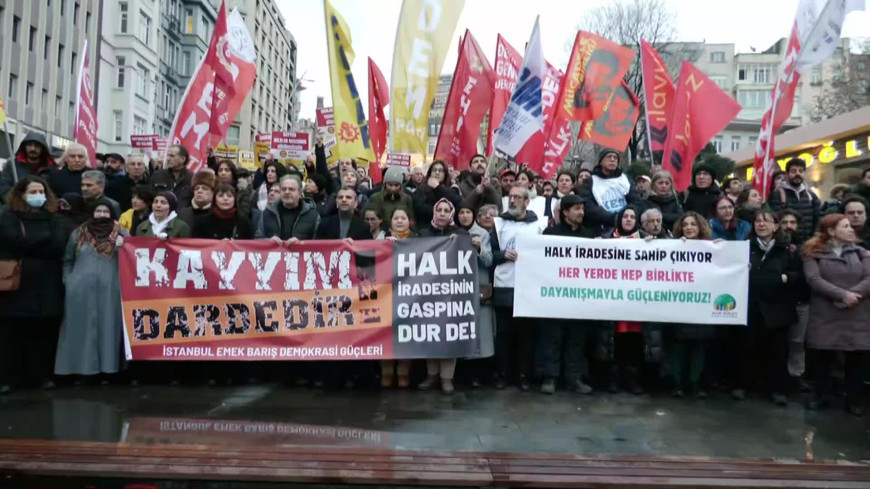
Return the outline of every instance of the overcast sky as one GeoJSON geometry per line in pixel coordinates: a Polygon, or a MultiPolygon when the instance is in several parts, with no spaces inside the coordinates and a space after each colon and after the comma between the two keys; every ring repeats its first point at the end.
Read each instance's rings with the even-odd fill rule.
{"type": "MultiPolygon", "coordinates": [[[[442,73],[450,73],[456,64],[458,36],[467,29],[471,31],[492,63],[495,51],[496,37],[499,32],[521,54],[533,26],[536,14],[541,16],[541,31],[544,55],[554,65],[564,68],[569,58],[565,43],[572,41],[584,12],[610,2],[604,0],[466,0],[442,73]]],[[[788,34],[799,0],[665,0],[676,14],[677,40],[736,44],[738,52],[748,51],[751,46],[761,51],[788,34]]],[[[364,105],[367,111],[367,57],[372,57],[389,83],[397,24],[402,0],[332,0],[333,7],[344,17],[350,28],[356,57],[352,70],[364,105]]],[[[298,44],[297,65],[298,75],[314,81],[303,81],[307,89],[302,92],[300,117],[314,119],[317,96],[324,96],[327,106],[332,105],[327,57],[323,4],[322,0],[275,0],[298,44]]],[[[870,14],[866,10],[847,15],[843,36],[850,37],[870,37],[870,14]]]]}

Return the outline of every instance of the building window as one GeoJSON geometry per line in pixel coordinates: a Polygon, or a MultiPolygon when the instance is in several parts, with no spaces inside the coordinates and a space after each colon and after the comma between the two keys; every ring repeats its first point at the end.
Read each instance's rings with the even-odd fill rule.
{"type": "Polygon", "coordinates": [[[818,66],[814,67],[813,67],[811,75],[811,84],[816,85],[817,85],[821,83],[821,68],[818,66]]]}
{"type": "Polygon", "coordinates": [[[147,128],[147,124],[145,119],[138,116],[134,116],[134,125],[132,134],[145,134],[148,132],[147,128]]]}
{"type": "Polygon", "coordinates": [[[15,95],[17,91],[17,75],[10,75],[7,96],[8,99],[14,99],[15,95]]]}
{"type": "Polygon", "coordinates": [[[41,110],[46,113],[48,112],[48,91],[44,88],[41,93],[41,110]]]}
{"type": "Polygon", "coordinates": [[[89,34],[89,30],[90,30],[92,16],[90,12],[86,12],[85,35],[89,34]]]}
{"type": "Polygon", "coordinates": [[[119,3],[120,19],[120,33],[127,33],[128,25],[128,3],[124,2],[119,3]]]}
{"type": "Polygon", "coordinates": [[[768,65],[757,65],[754,71],[754,83],[759,84],[771,84],[771,67],[768,65]]]}
{"type": "Polygon", "coordinates": [[[139,29],[139,39],[146,45],[150,45],[150,35],[152,22],[151,18],[147,16],[144,12],[140,10],[139,29]]]}
{"type": "Polygon", "coordinates": [[[114,126],[113,124],[114,132],[114,141],[118,142],[122,141],[123,124],[122,113],[121,111],[113,111],[113,116],[114,126]]]}
{"type": "Polygon", "coordinates": [[[193,34],[194,24],[194,20],[193,9],[188,8],[185,12],[185,34],[193,34]]]}
{"type": "Polygon", "coordinates": [[[226,138],[226,144],[230,146],[238,146],[240,137],[240,127],[235,125],[230,125],[227,131],[226,138]]]}
{"type": "Polygon", "coordinates": [[[125,57],[116,57],[117,75],[117,79],[116,88],[123,88],[125,83],[125,57]]]}
{"type": "Polygon", "coordinates": [[[19,37],[21,20],[18,16],[13,16],[12,35],[12,40],[14,43],[18,43],[19,37]]]}
{"type": "Polygon", "coordinates": [[[710,79],[721,88],[726,91],[730,89],[727,85],[727,76],[710,76],[710,79]]]}
{"type": "Polygon", "coordinates": [[[28,48],[30,52],[33,52],[34,48],[36,44],[36,28],[35,28],[31,26],[29,30],[29,41],[28,48]]]}
{"type": "Polygon", "coordinates": [[[59,44],[58,48],[58,52],[57,67],[60,68],[62,67],[62,61],[64,53],[64,46],[63,44],[59,44]]]}
{"type": "Polygon", "coordinates": [[[60,96],[56,97],[56,102],[54,110],[54,117],[56,118],[60,118],[60,112],[62,104],[62,99],[60,96]]]}
{"type": "Polygon", "coordinates": [[[25,105],[29,106],[31,104],[32,100],[32,94],[34,86],[32,83],[28,82],[26,85],[25,96],[25,105]]]}
{"type": "Polygon", "coordinates": [[[77,54],[73,52],[71,59],[71,67],[70,72],[71,74],[75,74],[76,66],[77,54]]]}
{"type": "Polygon", "coordinates": [[[766,90],[739,90],[737,99],[739,104],[745,109],[764,109],[769,101],[770,99],[770,91],[766,90]]]}
{"type": "Polygon", "coordinates": [[[203,39],[207,40],[209,39],[208,34],[209,27],[208,22],[205,16],[201,16],[203,17],[200,17],[200,35],[203,39]]]}
{"type": "Polygon", "coordinates": [[[713,143],[716,153],[721,153],[722,151],[724,138],[720,135],[714,138],[713,143]]]}
{"type": "Polygon", "coordinates": [[[866,70],[867,66],[866,62],[862,61],[861,61],[857,63],[857,68],[862,71],[866,70]]]}
{"type": "Polygon", "coordinates": [[[51,37],[49,36],[45,36],[44,41],[44,50],[43,54],[44,60],[47,60],[49,56],[50,50],[51,37]]]}
{"type": "Polygon", "coordinates": [[[713,63],[725,63],[725,53],[720,51],[715,51],[717,52],[710,52],[710,62],[713,63]]]}
{"type": "Polygon", "coordinates": [[[740,149],[741,145],[741,139],[743,139],[739,136],[731,136],[731,151],[736,151],[740,149]]]}
{"type": "Polygon", "coordinates": [[[757,136],[751,136],[749,137],[748,138],[748,143],[752,148],[756,147],[757,141],[757,136]]]}
{"type": "Polygon", "coordinates": [[[185,76],[189,76],[192,74],[191,59],[191,53],[188,51],[184,51],[182,55],[182,71],[185,76]]]}
{"type": "Polygon", "coordinates": [[[136,89],[136,94],[144,98],[148,99],[148,82],[150,74],[148,70],[144,68],[141,64],[138,64],[138,73],[136,89]]]}

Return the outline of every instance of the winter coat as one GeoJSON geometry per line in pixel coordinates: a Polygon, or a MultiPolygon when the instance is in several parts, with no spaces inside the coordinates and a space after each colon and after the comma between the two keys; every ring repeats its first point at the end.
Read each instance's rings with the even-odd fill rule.
{"type": "Polygon", "coordinates": [[[748,235],[752,230],[752,226],[749,222],[738,219],[736,228],[728,230],[726,230],[722,222],[716,218],[712,218],[707,221],[712,231],[713,239],[722,239],[728,241],[742,241],[748,239],[748,235]]]}
{"type": "Polygon", "coordinates": [[[193,238],[222,240],[223,239],[253,239],[254,234],[254,230],[249,220],[240,214],[237,209],[236,215],[230,219],[220,218],[212,211],[195,218],[191,234],[193,238]]]}
{"type": "MultiPolygon", "coordinates": [[[[341,239],[340,234],[340,219],[337,214],[321,220],[317,228],[314,239],[329,240],[336,240],[341,239]]],[[[346,237],[355,240],[367,240],[372,239],[370,228],[366,222],[353,215],[350,221],[346,237]]]]}
{"type": "Polygon", "coordinates": [[[158,190],[158,185],[165,184],[168,190],[172,191],[176,198],[180,209],[190,206],[193,198],[193,194],[192,181],[193,173],[189,171],[185,170],[180,179],[176,180],[173,172],[169,169],[162,169],[154,172],[149,183],[158,190]]]}
{"type": "MultiPolygon", "coordinates": [[[[321,217],[334,216],[338,214],[337,199],[337,194],[333,194],[326,197],[324,207],[324,212],[321,213],[321,217]]],[[[362,217],[369,199],[366,195],[364,195],[359,191],[357,191],[357,198],[358,202],[355,212],[357,216],[362,217]]]]}
{"type": "Polygon", "coordinates": [[[253,201],[253,197],[255,193],[252,186],[249,185],[244,188],[237,191],[236,196],[236,204],[239,215],[246,219],[250,222],[254,223],[252,212],[252,207],[256,206],[253,201]]]}
{"type": "Polygon", "coordinates": [[[793,188],[788,181],[783,181],[777,189],[773,191],[769,197],[769,205],[773,211],[778,212],[787,208],[792,210],[799,214],[801,218],[798,231],[802,242],[807,240],[812,237],[818,227],[821,214],[821,206],[820,201],[816,195],[804,184],[798,189],[793,188]]]}
{"type": "Polygon", "coordinates": [[[67,165],[53,172],[50,176],[48,182],[52,191],[59,197],[69,193],[73,193],[82,196],[81,185],[82,176],[85,170],[75,171],[71,171],[67,165]]]}
{"type": "Polygon", "coordinates": [[[804,273],[812,294],[810,302],[810,314],[807,332],[807,344],[809,348],[824,350],[859,351],[870,350],[870,269],[870,253],[854,245],[846,244],[839,257],[832,251],[817,251],[804,258],[804,273]],[[856,306],[849,308],[840,308],[836,306],[848,292],[855,292],[863,297],[856,306]]]}
{"type": "Polygon", "coordinates": [[[320,221],[320,216],[317,211],[313,202],[309,199],[303,198],[300,202],[301,209],[293,228],[289,233],[282,233],[281,215],[278,209],[284,203],[279,199],[264,210],[258,228],[255,233],[255,239],[264,239],[276,236],[283,240],[286,240],[294,237],[300,240],[308,240],[313,239],[320,221]]]}
{"type": "Polygon", "coordinates": [[[633,205],[639,208],[643,208],[643,199],[637,194],[633,182],[625,176],[619,167],[611,176],[605,176],[600,164],[593,169],[592,176],[581,188],[579,195],[585,200],[585,222],[588,227],[600,230],[612,226],[616,215],[621,209],[628,205],[633,205]],[[626,178],[629,190],[620,196],[613,195],[614,199],[605,203],[599,202],[595,195],[596,191],[594,186],[597,179],[612,180],[626,178]],[[622,205],[614,204],[618,199],[622,205]]]}
{"type": "Polygon", "coordinates": [[[488,204],[499,206],[501,202],[501,198],[499,194],[498,184],[491,184],[489,188],[485,190],[482,195],[477,193],[476,189],[480,179],[475,179],[473,175],[469,175],[459,183],[461,197],[463,205],[479,210],[481,206],[488,204]]]}
{"type": "MultiPolygon", "coordinates": [[[[36,212],[14,212],[7,208],[0,212],[0,260],[16,259],[21,261],[21,281],[18,290],[7,292],[0,292],[0,318],[23,318],[42,319],[61,318],[63,310],[62,258],[67,240],[66,228],[58,214],[48,212],[42,209],[36,212]]],[[[0,320],[0,327],[6,326],[5,321],[0,320]]]]}
{"type": "Polygon", "coordinates": [[[795,290],[803,280],[802,265],[789,251],[787,243],[777,241],[766,254],[760,246],[757,237],[750,240],[749,310],[750,327],[786,327],[797,321],[795,290]],[[783,284],[782,275],[787,276],[787,282],[783,284]],[[761,324],[753,323],[760,319],[761,324]]]}
{"type": "Polygon", "coordinates": [[[751,224],[754,223],[756,213],[763,209],[751,207],[745,204],[742,205],[735,211],[738,219],[745,221],[751,224]]]}
{"type": "Polygon", "coordinates": [[[862,182],[858,182],[853,188],[851,192],[858,195],[862,197],[870,203],[870,186],[868,186],[862,182]]]}
{"type": "Polygon", "coordinates": [[[177,213],[177,218],[180,219],[186,223],[192,232],[194,228],[196,219],[203,216],[206,216],[212,213],[212,206],[210,205],[206,208],[194,208],[190,202],[188,206],[183,208],[179,206],[177,213]]]}
{"type": "Polygon", "coordinates": [[[132,204],[132,195],[134,187],[139,184],[148,185],[149,182],[146,174],[139,182],[135,181],[126,174],[122,174],[108,181],[105,191],[106,196],[113,199],[119,203],[122,212],[125,212],[131,208],[132,204]]]}
{"type": "Polygon", "coordinates": [[[675,194],[672,193],[664,197],[652,194],[646,198],[645,205],[646,209],[656,208],[662,213],[662,225],[665,230],[672,231],[676,222],[683,213],[683,209],[679,200],[675,194]]]}
{"type": "Polygon", "coordinates": [[[390,226],[389,220],[395,208],[402,207],[408,212],[413,225],[415,225],[419,222],[415,217],[414,201],[411,195],[403,190],[398,199],[389,199],[384,191],[380,191],[373,194],[367,203],[365,209],[373,209],[377,211],[383,220],[386,227],[390,226]]]}
{"type": "Polygon", "coordinates": [[[25,136],[19,145],[14,158],[10,159],[3,167],[2,171],[0,171],[0,206],[1,208],[6,195],[14,186],[16,181],[13,172],[13,164],[18,179],[28,176],[34,173],[38,176],[48,179],[55,165],[54,161],[51,157],[50,152],[45,137],[37,132],[31,132],[25,136]],[[26,164],[25,145],[34,142],[39,144],[44,148],[43,161],[35,168],[31,168],[26,164]]]}
{"type": "Polygon", "coordinates": [[[490,241],[493,257],[494,276],[493,291],[494,302],[496,306],[513,306],[513,300],[515,280],[515,263],[505,258],[505,252],[515,248],[516,237],[521,234],[540,234],[540,230],[537,215],[532,211],[527,210],[525,220],[519,221],[507,212],[495,219],[495,226],[490,235],[490,241]]]}
{"type": "Polygon", "coordinates": [[[459,208],[461,203],[457,192],[453,189],[444,185],[439,185],[434,189],[424,182],[412,195],[416,220],[416,227],[421,230],[428,227],[433,217],[433,209],[436,202],[445,197],[453,204],[454,208],[459,208]]]}
{"type": "Polygon", "coordinates": [[[117,373],[121,368],[123,315],[120,299],[120,283],[118,271],[118,254],[117,249],[108,257],[99,255],[87,242],[78,249],[77,244],[81,231],[79,227],[68,240],[63,260],[63,280],[66,291],[65,314],[59,337],[54,373],[61,375],[92,375],[100,373],[117,373]]]}
{"type": "MultiPolygon", "coordinates": [[[[167,239],[176,238],[187,238],[191,237],[191,229],[185,222],[176,216],[167,226],[164,231],[167,235],[167,239]]],[[[136,228],[135,236],[140,237],[155,237],[150,220],[146,219],[136,228]]]]}
{"type": "Polygon", "coordinates": [[[683,193],[682,207],[684,212],[693,211],[706,218],[713,214],[713,204],[717,197],[723,193],[714,182],[711,186],[705,189],[700,189],[692,185],[683,193]]]}

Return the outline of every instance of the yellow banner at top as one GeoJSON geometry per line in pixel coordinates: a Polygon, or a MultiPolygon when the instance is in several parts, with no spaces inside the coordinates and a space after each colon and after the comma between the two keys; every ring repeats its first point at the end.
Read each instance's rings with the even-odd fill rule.
{"type": "Polygon", "coordinates": [[[344,19],[334,9],[329,0],[325,0],[325,13],[326,27],[335,130],[337,144],[332,149],[332,153],[340,157],[354,158],[369,161],[373,160],[373,154],[367,121],[351,70],[354,54],[351,44],[350,31],[344,19]]]}
{"type": "Polygon", "coordinates": [[[428,127],[429,114],[438,84],[439,78],[459,16],[464,5],[464,0],[404,0],[399,22],[392,69],[391,84],[390,151],[400,153],[419,153],[426,156],[429,132],[428,127]]]}

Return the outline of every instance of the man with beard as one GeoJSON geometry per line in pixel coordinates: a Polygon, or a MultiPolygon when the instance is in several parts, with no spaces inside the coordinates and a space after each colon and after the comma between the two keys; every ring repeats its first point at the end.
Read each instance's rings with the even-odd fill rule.
{"type": "Polygon", "coordinates": [[[125,163],[126,171],[110,180],[107,185],[106,192],[107,196],[117,201],[122,209],[122,213],[130,209],[132,205],[132,195],[133,189],[136,185],[148,183],[148,178],[146,172],[146,167],[144,156],[140,155],[130,155],[125,163]]]}
{"type": "Polygon", "coordinates": [[[736,178],[732,177],[730,178],[726,178],[721,187],[725,194],[732,202],[736,205],[738,198],[743,191],[744,187],[741,181],[736,178]]]}
{"type": "Polygon", "coordinates": [[[47,179],[55,164],[51,156],[44,136],[36,132],[30,132],[21,142],[15,154],[14,159],[9,160],[0,173],[0,200],[2,200],[14,186],[17,180],[30,175],[40,176],[47,179]]]}
{"type": "Polygon", "coordinates": [[[106,185],[106,179],[104,173],[98,170],[88,170],[82,173],[81,182],[81,194],[84,201],[88,208],[92,209],[96,202],[101,201],[109,204],[115,216],[120,216],[120,205],[114,200],[105,196],[104,193],[106,185]]]}
{"type": "Polygon", "coordinates": [[[86,148],[82,145],[78,143],[71,143],[66,149],[64,154],[65,166],[53,172],[49,178],[49,185],[56,195],[62,195],[70,193],[81,194],[82,175],[87,167],[87,163],[88,157],[86,148]]]}
{"type": "Polygon", "coordinates": [[[471,158],[470,166],[470,174],[459,183],[460,193],[463,200],[463,204],[474,209],[479,209],[482,205],[489,204],[498,204],[500,200],[498,190],[492,186],[490,180],[486,177],[487,161],[483,155],[478,154],[471,158]]]}
{"type": "MultiPolygon", "coordinates": [[[[543,379],[541,392],[550,395],[555,393],[557,380],[563,370],[565,387],[580,394],[591,394],[593,390],[588,381],[589,374],[588,361],[586,354],[587,345],[596,338],[598,327],[597,322],[553,319],[543,319],[537,321],[538,339],[536,351],[536,366],[543,379]]],[[[543,235],[565,236],[592,239],[597,237],[596,233],[582,225],[586,207],[581,197],[569,193],[560,200],[560,223],[544,230],[543,235]]]]}
{"type": "Polygon", "coordinates": [[[641,235],[644,237],[651,237],[655,239],[671,239],[672,235],[668,230],[663,228],[663,216],[660,210],[656,208],[650,208],[643,212],[640,219],[642,231],[641,235]]]}
{"type": "Polygon", "coordinates": [[[799,231],[801,243],[810,238],[818,227],[818,223],[821,215],[821,203],[817,196],[809,189],[804,180],[806,165],[805,161],[799,158],[793,158],[786,163],[786,180],[782,182],[778,188],[773,191],[769,197],[770,207],[775,211],[780,211],[787,208],[796,211],[801,217],[801,227],[799,231]]]}
{"type": "Polygon", "coordinates": [[[491,233],[491,246],[493,254],[494,278],[493,296],[496,313],[498,332],[495,348],[497,368],[496,389],[505,389],[508,378],[516,378],[521,390],[526,391],[530,388],[535,348],[535,319],[516,317],[513,313],[513,302],[515,282],[515,263],[518,258],[516,247],[517,236],[524,234],[537,234],[541,231],[538,225],[538,218],[533,211],[527,210],[530,200],[529,190],[525,185],[517,184],[510,189],[508,196],[508,211],[495,219],[495,228],[491,233]],[[511,376],[511,366],[514,366],[514,376],[511,376]]]}
{"type": "Polygon", "coordinates": [[[870,226],[866,225],[868,202],[862,197],[857,195],[853,195],[846,198],[843,202],[843,212],[849,220],[851,226],[854,230],[859,242],[855,243],[866,249],[870,249],[870,226]]]}
{"type": "Polygon", "coordinates": [[[104,171],[108,182],[117,177],[124,174],[124,166],[125,162],[123,157],[117,153],[111,153],[106,155],[104,171]]]}
{"type": "MultiPolygon", "coordinates": [[[[404,178],[401,168],[395,166],[391,166],[384,172],[382,190],[373,194],[366,205],[366,209],[374,209],[382,216],[392,216],[393,210],[398,207],[404,208],[408,212],[413,214],[413,198],[403,190],[403,182],[404,178]]],[[[412,222],[416,224],[415,215],[408,215],[412,222]]],[[[425,225],[429,223],[421,223],[425,225]]]]}
{"type": "MultiPolygon", "coordinates": [[[[810,290],[802,275],[800,280],[792,284],[792,292],[796,301],[797,321],[789,326],[788,336],[789,340],[787,365],[790,376],[798,379],[805,373],[805,352],[804,343],[809,316],[810,290]]],[[[800,261],[802,257],[801,222],[802,216],[796,211],[792,209],[786,209],[779,212],[777,216],[781,232],[787,242],[792,259],[800,261]]],[[[806,383],[801,383],[802,390],[810,390],[806,383]]]]}
{"type": "MultiPolygon", "coordinates": [[[[515,171],[508,167],[501,171],[499,175],[500,193],[498,203],[499,207],[503,206],[503,201],[502,197],[508,196],[511,189],[514,185],[516,181],[517,175],[515,171]]],[[[507,209],[500,209],[503,211],[507,211],[507,209]]]]}
{"type": "Polygon", "coordinates": [[[586,219],[587,225],[594,230],[598,231],[612,226],[617,214],[629,204],[643,209],[643,202],[638,196],[634,186],[627,176],[620,169],[620,156],[618,152],[612,149],[605,149],[600,153],[598,165],[594,168],[592,178],[580,190],[580,195],[586,203],[586,219]]]}

